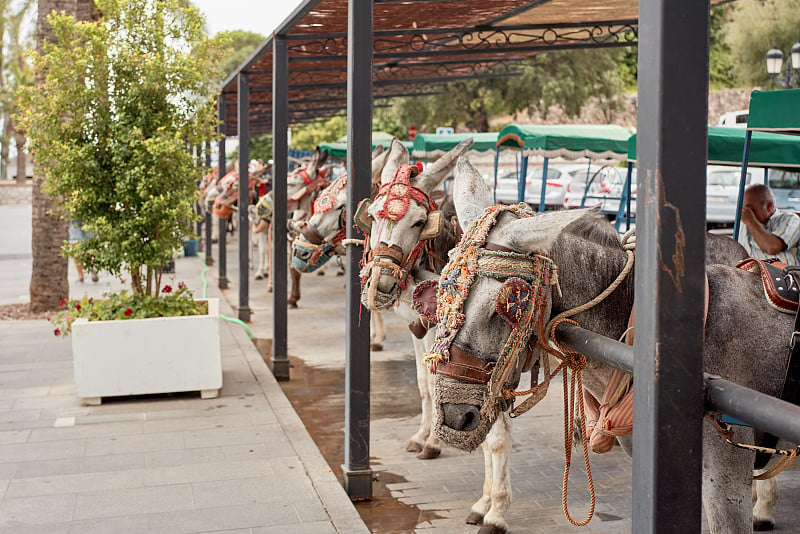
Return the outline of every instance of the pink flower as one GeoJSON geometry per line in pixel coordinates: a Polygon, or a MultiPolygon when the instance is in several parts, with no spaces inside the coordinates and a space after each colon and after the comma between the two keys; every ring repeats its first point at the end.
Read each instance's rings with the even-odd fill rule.
{"type": "Polygon", "coordinates": [[[63,307],[67,304],[66,300],[62,299],[60,302],[60,306],[63,307]]]}
{"type": "Polygon", "coordinates": [[[57,336],[59,336],[61,333],[60,329],[58,328],[57,327],[54,331],[54,335],[57,336]]]}
{"type": "Polygon", "coordinates": [[[172,287],[169,285],[165,285],[162,290],[163,291],[161,292],[166,294],[171,292],[172,291],[172,287]]]}
{"type": "Polygon", "coordinates": [[[129,308],[124,311],[124,314],[126,317],[131,315],[133,312],[131,308],[129,308]]]}
{"type": "Polygon", "coordinates": [[[121,277],[120,276],[120,280],[119,278],[121,284],[125,284],[125,279],[121,277]]]}

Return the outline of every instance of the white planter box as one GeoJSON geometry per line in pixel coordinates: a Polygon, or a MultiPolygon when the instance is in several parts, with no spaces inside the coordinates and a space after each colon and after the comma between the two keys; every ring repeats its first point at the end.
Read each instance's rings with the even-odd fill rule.
{"type": "Polygon", "coordinates": [[[78,394],[85,404],[99,404],[102,397],[192,391],[200,391],[203,398],[217,397],[222,384],[219,315],[219,301],[215,297],[208,300],[208,314],[199,316],[171,317],[111,321],[92,321],[77,319],[72,326],[72,342],[75,382],[78,394]]]}

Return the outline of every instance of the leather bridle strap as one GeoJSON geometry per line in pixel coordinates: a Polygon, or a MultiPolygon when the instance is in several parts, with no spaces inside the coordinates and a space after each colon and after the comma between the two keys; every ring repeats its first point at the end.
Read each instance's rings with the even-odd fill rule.
{"type": "Polygon", "coordinates": [[[451,345],[449,360],[439,362],[437,368],[436,373],[462,382],[474,384],[488,384],[496,362],[486,362],[454,345],[451,345]]]}
{"type": "Polygon", "coordinates": [[[320,245],[324,242],[324,238],[320,234],[314,226],[307,222],[299,227],[300,232],[306,240],[310,243],[314,245],[320,245]]]}
{"type": "Polygon", "coordinates": [[[370,262],[376,257],[389,257],[396,263],[399,265],[403,264],[405,259],[402,250],[394,246],[379,246],[369,250],[368,259],[370,262]]]}

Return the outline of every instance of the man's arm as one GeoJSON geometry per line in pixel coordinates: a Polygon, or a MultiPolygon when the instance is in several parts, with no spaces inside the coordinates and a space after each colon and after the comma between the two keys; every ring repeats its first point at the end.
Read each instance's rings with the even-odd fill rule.
{"type": "Polygon", "coordinates": [[[757,220],[749,206],[745,206],[742,210],[742,215],[741,222],[745,225],[760,249],[768,254],[776,254],[786,249],[788,244],[779,236],[770,232],[766,227],[757,220]]]}

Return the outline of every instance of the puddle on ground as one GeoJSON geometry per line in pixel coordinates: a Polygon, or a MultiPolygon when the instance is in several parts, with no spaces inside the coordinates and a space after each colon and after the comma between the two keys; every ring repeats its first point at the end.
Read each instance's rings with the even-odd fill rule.
{"type": "MultiPolygon", "coordinates": [[[[344,369],[313,367],[301,359],[290,356],[291,380],[278,382],[339,481],[343,480],[341,466],[344,461],[344,390],[345,374],[344,369]]],[[[373,396],[370,415],[374,419],[411,417],[419,414],[420,407],[418,395],[409,395],[409,391],[416,391],[416,367],[412,356],[407,360],[380,361],[371,363],[371,390],[381,392],[380,398],[373,396]]],[[[366,525],[374,533],[414,532],[415,525],[441,517],[435,511],[422,510],[415,506],[405,504],[392,497],[387,485],[407,482],[403,477],[386,471],[376,471],[377,476],[373,484],[373,498],[368,501],[355,502],[355,506],[366,525]]],[[[271,356],[271,339],[253,339],[262,356],[268,363],[271,356]]]]}

